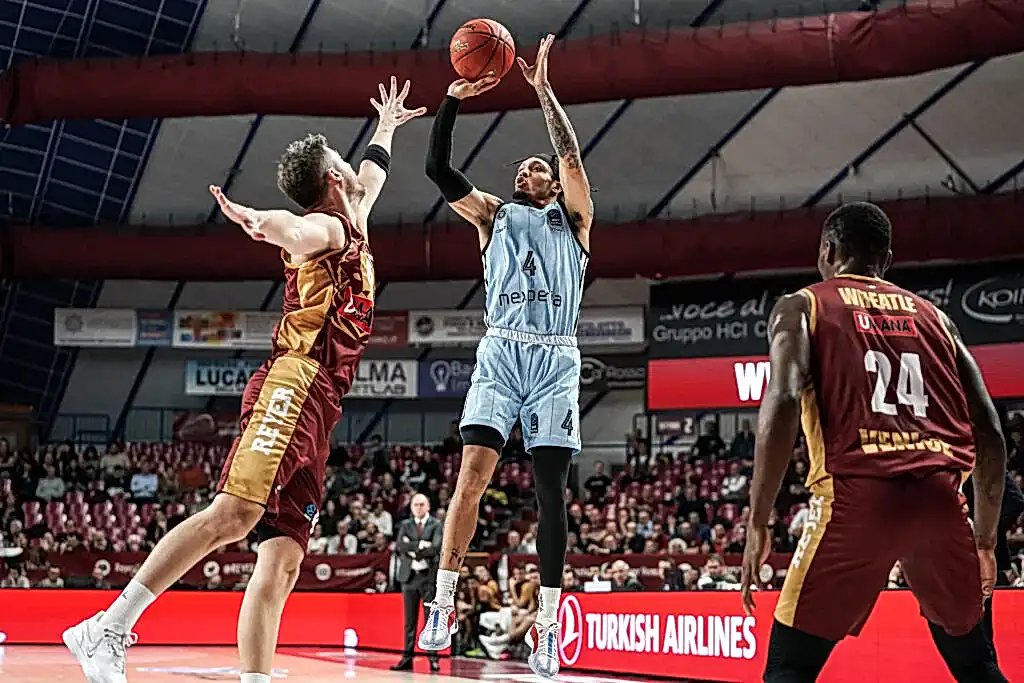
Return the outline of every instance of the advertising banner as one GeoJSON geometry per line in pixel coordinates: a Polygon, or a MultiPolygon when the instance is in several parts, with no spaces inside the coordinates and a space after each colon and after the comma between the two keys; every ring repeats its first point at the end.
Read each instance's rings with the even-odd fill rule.
{"type": "MultiPolygon", "coordinates": [[[[626,561],[639,582],[648,590],[661,591],[664,583],[658,567],[659,561],[668,558],[676,566],[685,562],[695,568],[702,567],[707,559],[707,555],[652,555],[648,554],[604,555],[600,556],[579,554],[568,554],[564,563],[571,566],[575,575],[577,582],[581,584],[593,580],[599,574],[601,566],[619,560],[626,561]]],[[[783,577],[789,565],[792,554],[772,553],[765,562],[775,570],[777,576],[783,577]]],[[[509,554],[508,559],[509,566],[538,562],[537,555],[521,554],[509,554]]],[[[739,567],[742,562],[742,554],[727,554],[722,556],[726,565],[739,567]]]]}
{"type": "MultiPolygon", "coordinates": [[[[577,593],[564,596],[559,608],[561,660],[564,667],[602,672],[743,683],[761,680],[778,592],[755,593],[756,607],[753,616],[745,616],[738,592],[707,591],[682,593],[642,592],[599,594],[577,593]]],[[[860,636],[847,638],[837,645],[818,680],[824,683],[890,683],[894,681],[950,681],[948,669],[936,650],[919,606],[910,590],[883,592],[860,636]]],[[[1024,628],[1015,611],[1024,605],[1024,590],[997,591],[993,601],[995,642],[1001,667],[1008,680],[1024,680],[1024,628]]]]}
{"type": "Polygon", "coordinates": [[[174,310],[173,346],[187,348],[267,349],[271,348],[271,340],[273,328],[281,318],[280,313],[253,311],[220,311],[174,310]]]}
{"type": "Polygon", "coordinates": [[[635,389],[642,389],[646,386],[647,362],[643,356],[628,355],[620,356],[611,355],[605,356],[595,356],[583,355],[581,361],[580,390],[596,392],[635,389]]]}
{"type": "MultiPolygon", "coordinates": [[[[647,392],[649,410],[695,410],[758,407],[770,376],[770,363],[766,355],[761,356],[659,359],[649,361],[647,392]]],[[[1024,342],[1013,344],[995,344],[971,347],[971,351],[981,370],[990,394],[997,399],[1024,398],[1024,342]]]]}
{"type": "Polygon", "coordinates": [[[414,360],[379,359],[373,360],[363,358],[359,365],[355,379],[347,398],[382,398],[405,399],[416,398],[418,394],[418,363],[414,360]]]}
{"type": "MultiPolygon", "coordinates": [[[[389,571],[390,553],[365,553],[357,555],[307,555],[303,561],[295,590],[361,591],[373,587],[373,572],[377,569],[389,571]]],[[[99,552],[60,554],[59,564],[65,577],[88,577],[97,569],[112,587],[122,587],[128,583],[141,566],[148,553],[99,552]]],[[[184,585],[193,588],[204,588],[212,576],[219,576],[222,589],[232,589],[238,582],[251,576],[256,560],[256,553],[221,553],[211,555],[190,569],[181,580],[184,585]]],[[[34,583],[45,576],[45,570],[28,571],[29,579],[34,583]]]]}
{"type": "Polygon", "coordinates": [[[96,347],[130,347],[136,344],[136,315],[133,309],[81,309],[55,308],[54,313],[54,346],[96,347]]]}
{"type": "MultiPolygon", "coordinates": [[[[482,310],[434,310],[430,311],[409,311],[409,344],[441,346],[448,345],[475,345],[486,332],[482,310]]],[[[619,346],[644,344],[644,308],[632,307],[587,308],[581,310],[577,328],[578,343],[582,346],[619,346]]]]}
{"type": "MultiPolygon", "coordinates": [[[[653,284],[647,320],[647,336],[651,358],[735,356],[759,355],[766,352],[767,317],[780,296],[819,281],[817,274],[765,278],[653,284]]],[[[1012,262],[900,269],[891,272],[889,280],[917,294],[946,312],[958,327],[965,341],[971,345],[1024,341],[1024,262],[1012,262]]]]}
{"type": "Polygon", "coordinates": [[[186,366],[185,391],[187,395],[211,396],[224,395],[242,395],[249,379],[264,362],[256,359],[205,359],[203,360],[188,360],[186,366]]]}
{"type": "MultiPolygon", "coordinates": [[[[303,646],[361,648],[400,651],[403,645],[402,593],[380,594],[296,591],[291,594],[285,604],[278,640],[279,646],[303,646]]],[[[237,623],[243,591],[186,591],[170,590],[148,609],[135,629],[143,645],[179,645],[234,646],[237,642],[237,623]]],[[[0,589],[0,636],[6,636],[6,644],[60,644],[63,630],[88,615],[107,609],[117,595],[117,591],[62,589],[0,589]]]]}
{"type": "MultiPolygon", "coordinates": [[[[590,671],[641,679],[645,676],[745,683],[762,679],[777,592],[755,593],[756,607],[753,616],[744,615],[738,592],[571,593],[563,595],[559,608],[560,634],[559,651],[566,680],[601,680],[580,672],[590,671]]],[[[819,679],[822,683],[891,683],[895,681],[951,681],[947,668],[938,654],[914,596],[908,590],[883,591],[860,636],[847,638],[836,646],[819,679]]],[[[397,652],[402,649],[403,615],[401,593],[373,594],[300,591],[292,594],[285,605],[278,642],[282,646],[382,649],[397,652]]],[[[179,591],[171,590],[161,596],[135,628],[141,645],[235,646],[242,591],[179,591]]],[[[32,589],[3,589],[0,634],[7,644],[60,644],[63,629],[85,616],[107,608],[118,593],[114,591],[32,589]]],[[[996,590],[993,600],[993,631],[1000,667],[1009,681],[1024,681],[1024,622],[1018,616],[1024,609],[1024,590],[996,590]]]]}
{"type": "Polygon", "coordinates": [[[472,375],[476,364],[473,358],[465,359],[444,359],[421,361],[419,369],[419,398],[446,398],[465,397],[469,389],[472,375]]]}
{"type": "Polygon", "coordinates": [[[410,311],[408,315],[408,340],[410,345],[475,345],[482,337],[486,330],[482,310],[422,310],[420,311],[410,311]]]}
{"type": "Polygon", "coordinates": [[[408,346],[409,316],[406,311],[376,311],[373,317],[372,330],[369,344],[374,347],[391,348],[404,348],[408,346]]]}
{"type": "Polygon", "coordinates": [[[164,310],[138,310],[136,314],[137,324],[136,346],[145,346],[168,347],[172,344],[174,320],[173,312],[164,310]]]}

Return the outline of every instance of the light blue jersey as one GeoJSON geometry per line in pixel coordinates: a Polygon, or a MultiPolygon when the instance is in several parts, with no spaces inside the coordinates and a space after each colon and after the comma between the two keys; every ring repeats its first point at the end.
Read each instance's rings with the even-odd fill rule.
{"type": "Polygon", "coordinates": [[[575,337],[583,289],[583,281],[589,256],[582,248],[565,208],[558,202],[539,209],[522,203],[506,203],[499,207],[494,219],[491,239],[483,254],[486,295],[486,310],[485,321],[488,327],[530,334],[571,338],[575,337]]]}
{"type": "Polygon", "coordinates": [[[496,429],[505,440],[517,419],[521,420],[526,450],[539,446],[568,447],[578,454],[580,447],[578,403],[579,393],[580,357],[575,338],[589,255],[580,243],[565,207],[558,203],[539,208],[515,202],[501,205],[495,215],[491,238],[483,254],[486,295],[485,321],[489,329],[477,349],[477,361],[460,426],[481,425],[496,429]]]}

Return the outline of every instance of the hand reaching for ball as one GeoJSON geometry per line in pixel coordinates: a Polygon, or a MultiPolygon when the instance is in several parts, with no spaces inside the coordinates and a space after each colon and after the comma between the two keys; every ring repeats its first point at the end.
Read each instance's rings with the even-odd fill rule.
{"type": "Polygon", "coordinates": [[[500,82],[500,78],[493,76],[489,76],[475,81],[469,81],[466,79],[458,79],[451,84],[448,89],[447,94],[461,100],[471,97],[476,96],[493,88],[500,82]]]}
{"type": "Polygon", "coordinates": [[[380,101],[371,98],[370,103],[377,112],[381,122],[396,127],[416,117],[423,115],[427,111],[424,106],[411,111],[405,107],[405,100],[410,90],[410,81],[406,80],[401,91],[397,91],[397,78],[393,75],[390,79],[390,90],[386,89],[384,84],[379,84],[380,101]]]}

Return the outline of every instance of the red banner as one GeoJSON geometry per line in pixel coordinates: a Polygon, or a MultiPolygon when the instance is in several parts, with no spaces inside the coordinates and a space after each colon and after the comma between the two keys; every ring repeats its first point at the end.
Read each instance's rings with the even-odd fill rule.
{"type": "MultiPolygon", "coordinates": [[[[770,375],[768,356],[732,357],[664,359],[648,361],[648,410],[699,410],[733,408],[752,408],[758,406],[770,375]]],[[[997,399],[1024,398],[1024,342],[1009,344],[992,344],[971,347],[971,351],[977,361],[992,397],[997,399]]]]}
{"type": "MultiPolygon", "coordinates": [[[[230,281],[252,279],[280,279],[282,268],[278,251],[222,226],[127,229],[104,227],[72,230],[17,226],[0,231],[0,275],[17,279],[44,277],[230,281]]],[[[601,239],[588,268],[593,277],[657,278],[729,272],[812,268],[823,220],[831,207],[704,216],[691,220],[644,220],[599,226],[601,239]]],[[[1000,195],[893,201],[882,204],[895,226],[892,249],[901,265],[944,259],[960,261],[1005,258],[1024,253],[1018,229],[1024,204],[1024,191],[1000,195]]],[[[408,227],[374,226],[374,251],[382,256],[376,264],[379,281],[475,279],[480,275],[478,244],[467,237],[463,223],[408,227]]]]}
{"type": "MultiPolygon", "coordinates": [[[[563,596],[559,611],[563,665],[569,669],[584,669],[636,677],[645,675],[745,683],[761,679],[777,593],[759,593],[754,617],[744,616],[737,592],[575,594],[563,596]]],[[[880,597],[862,634],[839,643],[819,680],[823,683],[890,683],[894,681],[949,681],[949,673],[936,651],[914,596],[908,591],[885,591],[880,597]]],[[[402,646],[403,615],[401,594],[295,593],[286,604],[279,637],[280,645],[325,648],[357,647],[398,651],[402,646]]],[[[136,628],[141,645],[184,645],[234,646],[242,592],[171,592],[162,595],[146,612],[136,628]]],[[[35,590],[0,589],[0,640],[12,644],[60,644],[63,629],[107,607],[117,594],[109,591],[35,590]]],[[[1000,666],[1009,681],[1024,680],[1024,590],[998,590],[994,597],[994,631],[1000,666]]]]}
{"type": "MultiPolygon", "coordinates": [[[[556,87],[560,101],[566,105],[606,101],[887,78],[915,74],[1024,50],[1024,6],[1017,0],[931,0],[874,12],[848,12],[715,26],[703,30],[655,28],[570,40],[556,48],[556,87]]],[[[386,78],[395,73],[414,82],[414,105],[434,106],[453,78],[448,50],[340,54],[195,53],[118,59],[20,60],[0,78],[0,115],[10,126],[52,119],[210,116],[250,114],[357,117],[367,116],[366,100],[386,78]]],[[[537,98],[522,78],[507,78],[487,97],[473,98],[462,105],[466,112],[503,111],[537,107],[537,98]]],[[[522,56],[532,62],[537,47],[528,43],[518,46],[522,56]]]]}
{"type": "MultiPolygon", "coordinates": [[[[598,574],[602,565],[619,560],[625,561],[645,588],[651,590],[661,590],[664,582],[658,571],[658,564],[661,559],[669,558],[675,566],[686,563],[696,568],[703,566],[707,559],[707,555],[663,555],[633,554],[600,556],[571,554],[566,556],[566,563],[572,567],[577,580],[581,584],[593,580],[598,574]]],[[[791,554],[772,553],[767,562],[775,571],[777,576],[784,576],[791,559],[791,554]]],[[[508,561],[510,568],[520,563],[538,563],[537,555],[522,554],[509,554],[508,561]]],[[[723,556],[726,566],[741,566],[742,554],[728,554],[723,556]]]]}
{"type": "MultiPolygon", "coordinates": [[[[562,627],[560,647],[564,666],[605,672],[731,682],[761,681],[777,593],[758,594],[755,616],[745,617],[738,592],[700,592],[696,593],[642,593],[576,594],[564,597],[558,611],[562,627]]],[[[949,681],[949,672],[937,652],[914,596],[908,591],[887,591],[881,595],[860,637],[845,639],[836,647],[819,680],[825,683],[853,683],[905,681],[949,681]]],[[[1024,680],[1024,622],[1018,618],[1024,606],[1024,590],[997,591],[994,600],[994,630],[1000,666],[1010,681],[1024,680]]]]}
{"type": "MultiPolygon", "coordinates": [[[[295,588],[300,591],[362,591],[373,586],[373,574],[376,569],[389,570],[390,555],[386,553],[366,553],[358,555],[306,555],[295,588]]],[[[112,553],[74,553],[52,557],[51,562],[60,567],[64,576],[87,577],[98,569],[113,588],[126,585],[142,565],[148,553],[112,553]]],[[[209,556],[194,567],[181,579],[181,583],[192,588],[204,588],[212,577],[219,576],[222,589],[230,589],[253,572],[257,555],[250,553],[220,553],[209,556]]],[[[45,576],[45,571],[29,572],[29,577],[33,584],[45,576]]]]}
{"type": "MultiPolygon", "coordinates": [[[[351,647],[400,651],[403,639],[403,611],[401,594],[329,593],[298,593],[291,594],[285,605],[278,642],[282,646],[351,647]]],[[[170,591],[163,594],[145,613],[135,629],[141,645],[187,645],[234,646],[237,642],[237,621],[243,593],[239,591],[211,592],[170,591]]],[[[60,644],[63,630],[101,610],[107,609],[118,593],[111,591],[38,589],[34,590],[0,589],[0,636],[6,635],[7,644],[60,644]]]]}
{"type": "Polygon", "coordinates": [[[406,348],[408,344],[408,311],[375,311],[374,315],[370,340],[370,346],[380,348],[406,348]]]}

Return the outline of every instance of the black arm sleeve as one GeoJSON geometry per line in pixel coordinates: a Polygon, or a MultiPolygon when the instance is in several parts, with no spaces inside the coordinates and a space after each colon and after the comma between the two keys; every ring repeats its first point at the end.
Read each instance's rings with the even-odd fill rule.
{"type": "Polygon", "coordinates": [[[375,144],[370,144],[366,148],[362,157],[362,161],[369,161],[377,165],[388,175],[390,164],[390,155],[382,146],[375,144]]]}
{"type": "Polygon", "coordinates": [[[452,136],[460,102],[458,98],[446,96],[438,110],[433,123],[425,165],[426,175],[437,185],[446,201],[450,203],[461,200],[472,192],[473,186],[461,172],[451,166],[452,136]]]}

